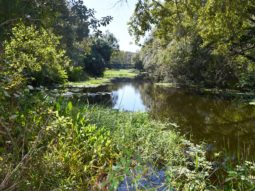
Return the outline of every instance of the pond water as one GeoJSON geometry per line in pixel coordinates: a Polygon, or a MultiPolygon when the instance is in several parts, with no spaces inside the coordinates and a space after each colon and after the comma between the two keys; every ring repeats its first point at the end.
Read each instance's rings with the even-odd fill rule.
{"type": "Polygon", "coordinates": [[[170,122],[176,124],[177,131],[189,138],[196,143],[206,142],[208,150],[215,152],[223,151],[227,156],[239,159],[245,159],[254,160],[255,156],[255,106],[249,105],[247,101],[241,99],[237,99],[208,95],[203,95],[182,89],[174,88],[159,87],[146,82],[134,82],[130,83],[118,83],[92,90],[88,90],[91,92],[108,92],[107,97],[96,101],[97,103],[101,100],[101,102],[115,109],[130,111],[148,111],[153,118],[170,122]]]}
{"type": "Polygon", "coordinates": [[[134,111],[132,112],[141,111],[146,111],[149,109],[143,101],[142,97],[142,93],[134,84],[130,83],[127,84],[118,84],[117,86],[117,90],[113,90],[112,95],[115,101],[113,105],[114,110],[115,109],[129,111],[134,111]]]}

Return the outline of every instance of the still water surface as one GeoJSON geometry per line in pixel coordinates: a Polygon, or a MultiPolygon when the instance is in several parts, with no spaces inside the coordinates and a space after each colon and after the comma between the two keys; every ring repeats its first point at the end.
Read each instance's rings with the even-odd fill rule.
{"type": "Polygon", "coordinates": [[[134,83],[127,83],[125,84],[118,84],[117,86],[117,90],[113,90],[112,95],[113,100],[115,100],[113,107],[115,109],[129,111],[147,111],[148,109],[142,98],[142,93],[139,89],[139,88],[134,85],[134,83]]]}
{"type": "Polygon", "coordinates": [[[179,132],[187,137],[192,139],[193,142],[198,143],[205,142],[209,150],[216,152],[223,151],[229,157],[253,160],[255,159],[255,106],[249,105],[247,101],[239,99],[233,99],[209,95],[203,95],[182,89],[174,88],[168,88],[155,86],[150,83],[136,82],[130,83],[118,83],[108,86],[102,88],[98,91],[110,92],[111,94],[103,101],[109,106],[115,109],[130,111],[148,111],[152,117],[164,121],[174,123],[179,127],[176,127],[179,132]]]}

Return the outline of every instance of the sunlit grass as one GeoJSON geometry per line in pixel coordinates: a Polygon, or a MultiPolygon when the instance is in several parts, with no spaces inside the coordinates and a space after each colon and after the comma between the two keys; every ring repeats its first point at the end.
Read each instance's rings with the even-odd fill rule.
{"type": "Polygon", "coordinates": [[[156,86],[167,87],[177,87],[177,84],[171,83],[155,83],[156,86]]]}
{"type": "Polygon", "coordinates": [[[86,81],[76,82],[70,82],[66,85],[75,86],[96,86],[106,84],[111,82],[111,79],[105,78],[88,78],[90,79],[86,81]]]}
{"type": "Polygon", "coordinates": [[[90,77],[88,80],[79,82],[70,82],[66,85],[73,86],[97,86],[107,84],[112,82],[110,81],[116,78],[130,78],[130,79],[134,78],[138,75],[138,71],[133,69],[108,69],[104,72],[104,76],[102,77],[96,78],[90,77]]]}
{"type": "Polygon", "coordinates": [[[112,70],[106,70],[104,74],[104,77],[107,78],[114,78],[119,77],[132,78],[136,77],[138,75],[138,71],[133,69],[118,69],[120,70],[114,69],[110,69],[112,70]]]}

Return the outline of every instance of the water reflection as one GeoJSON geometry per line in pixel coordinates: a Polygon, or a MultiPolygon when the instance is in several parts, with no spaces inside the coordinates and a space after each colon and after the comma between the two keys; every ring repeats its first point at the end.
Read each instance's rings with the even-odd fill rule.
{"type": "Polygon", "coordinates": [[[139,88],[135,87],[134,84],[125,84],[121,86],[119,86],[117,90],[112,92],[113,99],[115,100],[114,103],[115,103],[113,107],[115,109],[123,110],[128,111],[146,111],[147,109],[147,108],[143,101],[141,97],[141,92],[140,94],[139,88]]]}
{"type": "Polygon", "coordinates": [[[203,141],[211,145],[209,148],[215,151],[224,151],[229,156],[233,156],[240,159],[243,158],[251,160],[255,159],[255,107],[247,104],[241,100],[226,99],[222,97],[207,96],[185,91],[181,89],[156,87],[149,83],[135,82],[131,83],[120,83],[105,87],[99,91],[112,93],[106,99],[102,100],[109,106],[116,109],[131,111],[149,111],[152,117],[160,120],[178,124],[178,131],[183,134],[192,138],[194,142],[199,143],[203,141]]]}
{"type": "Polygon", "coordinates": [[[176,123],[180,126],[178,130],[183,134],[190,136],[194,142],[199,142],[204,141],[207,143],[214,145],[214,151],[220,151],[224,150],[227,155],[239,158],[240,159],[248,158],[253,161],[255,148],[255,107],[250,106],[242,101],[238,100],[225,99],[221,97],[217,97],[201,95],[179,89],[171,88],[164,88],[148,86],[140,90],[143,97],[150,97],[144,99],[146,104],[150,105],[150,112],[153,117],[161,120],[165,120],[176,123]]]}

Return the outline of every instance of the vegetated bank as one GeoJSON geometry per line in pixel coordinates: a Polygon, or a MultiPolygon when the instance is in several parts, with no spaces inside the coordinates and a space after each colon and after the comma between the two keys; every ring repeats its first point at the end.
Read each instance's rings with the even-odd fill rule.
{"type": "MultiPolygon", "coordinates": [[[[39,84],[50,83],[53,78],[66,80],[67,75],[61,65],[44,65],[54,60],[65,64],[65,54],[58,48],[54,42],[58,42],[57,38],[50,37],[45,30],[38,31],[33,27],[28,28],[22,24],[12,29],[17,38],[24,36],[34,41],[19,42],[16,37],[5,43],[5,53],[1,55],[2,68],[1,73],[0,99],[1,103],[0,108],[1,115],[0,122],[0,145],[1,149],[0,168],[1,190],[51,190],[55,189],[66,190],[114,190],[126,183],[145,190],[151,187],[150,181],[153,173],[164,172],[163,177],[157,185],[168,189],[186,190],[225,189],[237,189],[241,190],[254,189],[254,163],[240,161],[241,166],[230,165],[222,166],[221,162],[213,163],[206,159],[206,154],[202,146],[195,146],[177,133],[171,125],[152,120],[147,114],[121,112],[99,107],[90,107],[79,103],[74,105],[70,102],[53,98],[42,91],[39,95],[31,94],[30,89],[31,80],[39,84]],[[40,62],[35,62],[38,57],[45,58],[40,62]],[[54,72],[53,77],[47,71],[54,72]],[[149,184],[141,183],[145,179],[149,184]],[[37,47],[29,47],[33,44],[37,47]],[[12,71],[16,71],[15,76],[12,71]]],[[[109,78],[117,74],[109,71],[109,78]]]]}
{"type": "MultiPolygon", "coordinates": [[[[153,120],[145,113],[137,113],[121,112],[96,106],[92,107],[80,104],[75,105],[63,99],[56,100],[42,93],[35,96],[27,90],[14,102],[14,97],[2,96],[6,104],[1,106],[2,115],[1,119],[1,169],[1,189],[18,190],[50,190],[54,189],[67,190],[116,190],[122,182],[128,178],[127,184],[141,188],[142,180],[149,180],[151,176],[160,170],[164,170],[164,177],[156,186],[169,189],[186,190],[202,190],[232,189],[245,190],[254,188],[254,181],[253,177],[255,168],[254,163],[246,162],[241,166],[233,167],[210,162],[206,158],[206,153],[203,146],[194,145],[178,134],[171,124],[164,124],[153,120]]],[[[147,190],[152,185],[148,184],[142,189],[147,190]]]]}
{"type": "MultiPolygon", "coordinates": [[[[87,73],[91,76],[101,76],[113,52],[118,50],[115,37],[110,33],[103,34],[98,30],[98,26],[110,24],[112,17],[105,17],[98,20],[94,17],[95,12],[84,5],[82,1],[73,1],[69,4],[65,1],[60,0],[58,5],[44,1],[34,1],[28,4],[24,1],[15,0],[1,2],[0,23],[6,26],[0,32],[1,45],[0,50],[0,152],[0,190],[116,190],[126,180],[137,187],[142,186],[141,179],[150,179],[152,173],[157,174],[158,170],[164,170],[164,178],[161,182],[166,189],[187,190],[215,190],[224,189],[250,190],[254,189],[254,163],[241,161],[239,166],[226,165],[221,168],[221,163],[212,163],[207,160],[202,146],[194,146],[178,134],[171,125],[152,120],[147,114],[120,112],[98,107],[89,107],[85,105],[74,105],[70,102],[63,100],[57,100],[42,92],[36,95],[30,92],[31,86],[59,84],[67,82],[67,80],[80,81],[87,77],[87,73]],[[9,6],[11,11],[6,12],[9,6]],[[95,31],[92,35],[89,30],[95,31]]],[[[147,183],[148,188],[144,187],[139,189],[150,189],[147,183]]]]}

